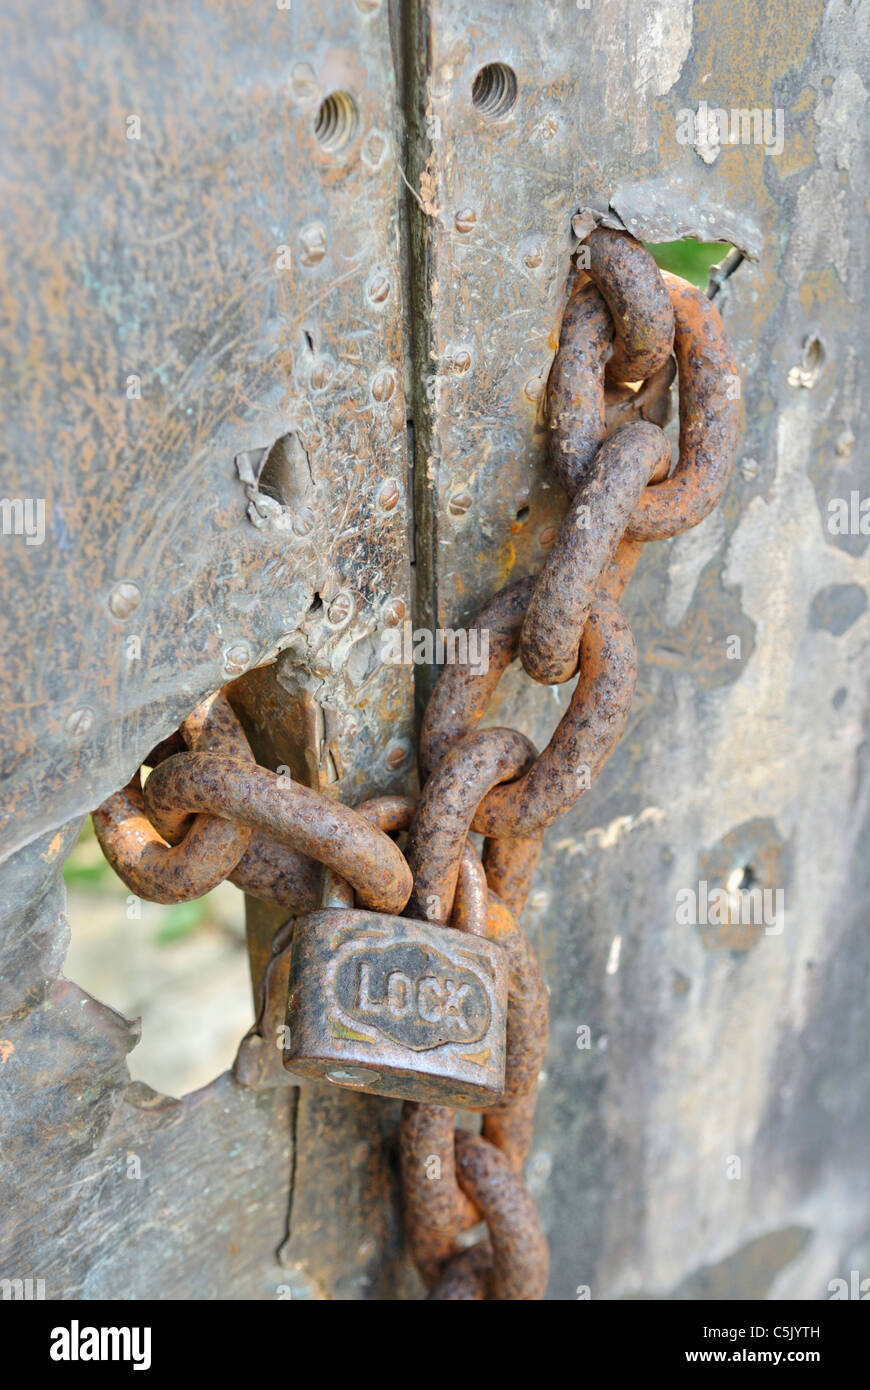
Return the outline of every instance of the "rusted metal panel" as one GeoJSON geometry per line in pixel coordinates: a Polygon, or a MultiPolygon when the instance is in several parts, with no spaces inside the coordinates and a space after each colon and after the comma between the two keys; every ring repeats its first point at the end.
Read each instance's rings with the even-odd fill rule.
{"type": "Polygon", "coordinates": [[[408,602],[406,466],[396,188],[395,101],[388,22],[383,7],[338,3],[286,9],[254,3],[162,5],[145,13],[108,0],[80,0],[56,9],[49,39],[28,5],[15,1],[0,18],[5,88],[3,153],[6,298],[2,353],[10,391],[4,417],[4,493],[44,504],[44,541],[5,537],[6,597],[2,617],[8,698],[3,709],[4,787],[2,844],[5,854],[102,800],[205,693],[302,638],[298,626],[318,594],[323,622],[344,628],[348,669],[360,684],[373,664],[362,649],[387,602],[408,602]],[[321,103],[332,94],[336,109],[317,125],[321,103]],[[283,437],[287,445],[266,463],[261,455],[283,437]]]}
{"type": "MultiPolygon", "coordinates": [[[[379,631],[411,611],[395,80],[385,5],[262,6],[250,0],[133,10],[112,0],[75,0],[46,19],[16,0],[2,11],[4,293],[4,495],[31,503],[26,519],[44,522],[44,535],[3,534],[3,803],[2,1088],[4,1190],[15,1193],[0,1234],[3,1276],[38,1271],[48,1296],[298,1297],[306,1280],[277,1265],[291,1206],[297,1090],[248,1090],[226,1075],[180,1102],[129,1090],[125,1059],[136,1029],[62,978],[67,932],[58,870],[82,815],[123,784],[151,747],[171,732],[207,693],[283,651],[289,655],[235,685],[242,717],[280,743],[280,719],[292,722],[306,781],[355,800],[362,786],[404,785],[410,768],[412,681],[408,668],[377,663],[379,631]],[[142,1181],[126,1177],[127,1150],[141,1161],[142,1181]],[[267,685],[282,714],[271,719],[267,685]]],[[[343,1255],[341,1296],[351,1296],[372,1261],[386,1263],[382,1242],[359,1255],[364,1236],[343,1255]]],[[[250,934],[256,974],[281,916],[264,910],[250,934]]],[[[384,1174],[370,1163],[357,1183],[365,1213],[380,1205],[384,1174]]]]}
{"type": "Polygon", "coordinates": [[[29,904],[23,912],[4,905],[2,932],[4,943],[0,1021],[1,1094],[0,1175],[6,1195],[0,1250],[3,1277],[44,1279],[45,1298],[275,1298],[285,1277],[274,1256],[286,1225],[292,1164],[291,1091],[256,1093],[237,1086],[227,1074],[182,1101],[159,1095],[140,1083],[130,1084],[125,1058],[139,1037],[138,1027],[93,999],[59,973],[68,937],[59,867],[79,828],[74,824],[16,855],[17,887],[29,904]]]}
{"type": "MultiPolygon", "coordinates": [[[[733,241],[748,257],[718,294],[742,382],[740,466],[721,510],[690,534],[647,550],[623,602],[641,651],[638,685],[627,733],[594,788],[547,838],[526,918],[551,990],[552,1031],[528,1176],[553,1247],[549,1298],[827,1296],[827,1282],[866,1258],[870,1211],[859,1155],[867,1148],[866,986],[868,881],[861,848],[867,829],[862,690],[866,687],[866,538],[830,534],[828,500],[868,490],[868,455],[860,447],[859,325],[866,325],[866,237],[859,135],[866,119],[866,17],[860,7],[699,3],[546,5],[529,24],[527,6],[419,5],[414,81],[419,160],[413,171],[420,302],[432,303],[417,339],[418,555],[432,625],[461,626],[501,583],[540,568],[566,502],[545,463],[541,394],[554,353],[575,227],[588,231],[587,209],[654,242],[684,235],[733,241]],[[784,929],[679,924],[677,894],[727,881],[736,871],[785,896],[784,929]],[[705,100],[710,108],[764,108],[784,121],[783,147],[678,140],[678,121],[705,100]],[[826,598],[831,587],[849,589],[841,619],[826,598]]],[[[571,689],[540,693],[514,669],[504,678],[491,720],[547,742],[571,689]]]]}
{"type": "MultiPolygon", "coordinates": [[[[544,384],[554,354],[571,251],[593,215],[648,239],[728,239],[747,257],[717,296],[743,381],[741,464],[721,511],[687,536],[647,550],[625,600],[642,659],[628,734],[592,791],[548,841],[526,918],[551,989],[552,1031],[528,1176],[552,1244],[551,1298],[825,1296],[828,1281],[868,1261],[865,862],[866,537],[858,526],[832,530],[829,503],[842,498],[849,516],[870,484],[859,424],[867,268],[861,153],[867,87],[865,7],[832,0],[761,10],[747,0],[563,0],[530,13],[516,0],[379,5],[127,7],[81,0],[53,16],[50,40],[17,0],[0,18],[9,133],[3,144],[6,323],[0,341],[12,388],[4,428],[7,498],[45,502],[43,544],[4,534],[4,848],[0,982],[0,1166],[11,1202],[0,1242],[3,1275],[46,1277],[47,1296],[387,1298],[420,1292],[401,1250],[396,1189],[398,1106],[313,1086],[244,1087],[226,1076],[178,1103],[127,1085],[132,1026],[62,979],[66,935],[59,872],[81,814],[125,782],[146,751],[224,681],[261,761],[352,802],[410,780],[411,672],[379,661],[379,632],[413,614],[418,625],[455,627],[507,580],[539,569],[566,503],[545,462],[544,384]],[[782,931],[677,921],[676,895],[739,873],[786,896],[782,931]],[[680,122],[701,105],[783,113],[783,148],[718,140],[706,121],[684,142],[680,122]],[[417,606],[410,605],[404,355],[411,353],[408,383],[417,444],[417,606]],[[400,247],[399,92],[407,103],[410,249],[400,247]]],[[[567,699],[508,673],[493,718],[545,742],[567,699]]],[[[258,903],[248,913],[255,980],[264,970],[281,911],[258,903]]]]}

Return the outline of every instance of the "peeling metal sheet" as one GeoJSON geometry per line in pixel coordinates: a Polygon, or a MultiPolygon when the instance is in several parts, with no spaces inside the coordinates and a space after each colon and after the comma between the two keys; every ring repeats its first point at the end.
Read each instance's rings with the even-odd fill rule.
{"type": "Polygon", "coordinates": [[[601,219],[604,224],[628,230],[638,239],[655,243],[690,237],[702,242],[726,242],[732,244],[751,260],[758,260],[764,245],[763,232],[750,214],[723,201],[717,188],[703,189],[698,182],[686,176],[668,176],[616,188],[611,196],[610,209],[601,219]]]}

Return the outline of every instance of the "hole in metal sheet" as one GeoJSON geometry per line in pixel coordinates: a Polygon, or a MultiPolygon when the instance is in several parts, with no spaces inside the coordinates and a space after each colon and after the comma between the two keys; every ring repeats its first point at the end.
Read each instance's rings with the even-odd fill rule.
{"type": "Polygon", "coordinates": [[[472,101],[477,110],[487,119],[495,121],[505,119],[516,102],[518,89],[516,74],[508,65],[501,63],[493,63],[485,66],[477,74],[472,85],[472,101]]]}
{"type": "Polygon", "coordinates": [[[277,439],[269,449],[258,476],[257,483],[260,493],[272,498],[283,506],[290,506],[311,488],[312,480],[308,455],[297,431],[290,431],[277,439]]]}
{"type": "MultiPolygon", "coordinates": [[[[81,988],[131,1020],[142,1018],[141,1039],[127,1056],[131,1077],[166,1095],[178,1097],[200,1089],[233,1064],[239,1042],[252,1024],[254,1016],[246,945],[244,896],[227,881],[199,899],[165,906],[141,900],[118,878],[103,856],[89,818],[64,867],[71,938],[63,973],[81,988]]],[[[167,741],[166,752],[174,751],[167,741]]]]}
{"type": "Polygon", "coordinates": [[[810,389],[815,385],[824,364],[826,355],[822,341],[813,333],[803,339],[801,360],[799,364],[791,368],[788,374],[788,382],[792,386],[810,389]]]}
{"type": "Polygon", "coordinates": [[[346,146],[355,134],[358,124],[358,112],[353,98],[348,92],[340,91],[329,94],[322,102],[316,116],[314,128],[315,137],[323,149],[329,152],[337,152],[346,146]]]}
{"type": "Polygon", "coordinates": [[[653,256],[660,268],[679,276],[707,292],[711,299],[723,276],[717,277],[717,271],[727,269],[728,276],[736,266],[729,264],[735,254],[742,261],[742,255],[726,242],[702,242],[690,236],[677,241],[657,243],[644,242],[645,247],[653,256]]]}
{"type": "Polygon", "coordinates": [[[725,886],[727,892],[731,893],[747,891],[756,886],[759,881],[752,865],[738,865],[728,876],[725,886]]]}

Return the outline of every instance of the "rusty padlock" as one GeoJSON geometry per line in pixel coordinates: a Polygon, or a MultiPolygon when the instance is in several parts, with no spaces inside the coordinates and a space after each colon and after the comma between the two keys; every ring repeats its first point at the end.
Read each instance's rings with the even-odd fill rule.
{"type": "Polygon", "coordinates": [[[454,1107],[485,1107],[498,1102],[504,1090],[508,964],[503,948],[485,938],[448,927],[353,907],[353,893],[344,881],[327,872],[321,909],[297,919],[291,955],[284,1066],[291,1072],[358,1091],[454,1107]]]}

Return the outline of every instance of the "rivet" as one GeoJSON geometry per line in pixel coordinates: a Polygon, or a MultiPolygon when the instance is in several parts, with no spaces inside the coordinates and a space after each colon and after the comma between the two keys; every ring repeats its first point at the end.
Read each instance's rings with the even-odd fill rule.
{"type": "Polygon", "coordinates": [[[467,350],[461,349],[451,356],[450,363],[451,369],[458,374],[463,373],[468,370],[471,364],[471,355],[467,350]]]}
{"type": "Polygon", "coordinates": [[[524,393],[527,398],[534,402],[539,401],[544,392],[545,384],[544,379],[540,377],[535,377],[528,380],[525,384],[524,389],[524,393]]]}
{"type": "Polygon", "coordinates": [[[224,670],[227,674],[234,675],[240,674],[248,668],[252,659],[251,648],[247,642],[238,642],[225,649],[223,658],[224,670]]]}
{"type": "Polygon", "coordinates": [[[855,437],[851,430],[847,429],[840,434],[836,441],[836,454],[841,457],[846,457],[850,455],[854,447],[855,441],[855,437]]]}
{"type": "Polygon", "coordinates": [[[326,254],[327,240],[325,228],[321,223],[312,223],[302,228],[299,233],[299,237],[302,247],[300,258],[301,263],[307,267],[312,267],[320,263],[326,254]]]}
{"type": "Polygon", "coordinates": [[[463,516],[468,512],[472,505],[472,496],[466,491],[461,491],[456,493],[449,499],[447,507],[449,513],[457,518],[463,516]]]}
{"type": "Polygon", "coordinates": [[[299,63],[294,66],[290,79],[292,92],[297,101],[302,102],[314,100],[319,94],[319,89],[316,77],[312,68],[307,63],[299,63]]]}
{"type": "Polygon", "coordinates": [[[379,1075],[363,1068],[346,1067],[333,1069],[327,1072],[327,1078],[335,1083],[343,1085],[354,1085],[375,1084],[379,1079],[379,1075]]]}
{"type": "Polygon", "coordinates": [[[293,516],[291,524],[291,528],[294,534],[299,537],[303,537],[310,534],[314,526],[314,516],[312,511],[308,508],[300,508],[293,516]]]}
{"type": "Polygon", "coordinates": [[[380,0],[356,0],[356,5],[360,12],[367,15],[373,13],[379,8],[380,0]]]}
{"type": "Polygon", "coordinates": [[[382,485],[378,495],[378,504],[384,511],[389,511],[395,508],[399,500],[400,494],[399,488],[395,479],[388,479],[382,485]]]}
{"type": "Polygon", "coordinates": [[[138,585],[131,581],[122,581],[113,590],[109,599],[109,609],[115,617],[122,621],[126,620],[135,610],[141,601],[142,594],[138,585]]]}
{"type": "Polygon", "coordinates": [[[377,373],[372,381],[371,392],[374,399],[381,403],[387,401],[392,397],[395,387],[395,378],[392,372],[388,370],[382,370],[377,373]]]}
{"type": "Polygon", "coordinates": [[[526,252],[523,258],[524,263],[528,269],[534,269],[540,266],[543,260],[543,254],[540,248],[536,247],[526,252]]]}
{"type": "Polygon", "coordinates": [[[476,223],[476,212],[470,208],[464,208],[456,213],[454,223],[456,230],[462,233],[467,233],[471,231],[476,223]]]}
{"type": "Polygon", "coordinates": [[[342,591],[333,598],[327,610],[327,620],[334,626],[339,626],[347,622],[353,611],[353,601],[351,595],[346,591],[342,591]]]}
{"type": "Polygon", "coordinates": [[[94,725],[95,719],[93,710],[88,707],[80,707],[72,712],[65,721],[65,730],[73,739],[80,741],[88,734],[94,725]]]}
{"type": "Polygon", "coordinates": [[[548,549],[554,544],[558,534],[558,527],[551,526],[544,529],[540,534],[538,538],[541,548],[548,549]]]}
{"type": "Polygon", "coordinates": [[[361,156],[364,162],[373,170],[377,169],[382,162],[386,146],[385,136],[379,130],[371,130],[364,139],[361,148],[361,156]]]}
{"type": "Polygon", "coordinates": [[[313,368],[310,377],[310,385],[313,390],[324,390],[329,384],[333,375],[333,365],[326,359],[320,359],[313,368]]]}
{"type": "Polygon", "coordinates": [[[393,598],[386,603],[384,610],[384,619],[388,626],[395,626],[399,624],[405,616],[406,610],[406,605],[401,599],[393,598]]]}
{"type": "Polygon", "coordinates": [[[395,743],[388,751],[386,757],[387,766],[394,771],[402,767],[407,758],[407,749],[401,745],[395,743]]]}
{"type": "Polygon", "coordinates": [[[368,289],[368,295],[371,301],[375,303],[382,303],[386,301],[390,293],[390,281],[388,277],[384,275],[378,275],[371,282],[368,289]]]}

